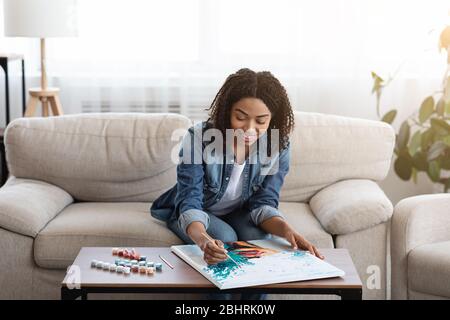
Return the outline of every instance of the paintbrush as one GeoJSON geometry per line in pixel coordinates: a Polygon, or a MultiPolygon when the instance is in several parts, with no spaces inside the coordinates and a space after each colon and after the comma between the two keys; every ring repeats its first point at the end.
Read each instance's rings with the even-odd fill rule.
{"type": "MultiPolygon", "coordinates": [[[[226,252],[227,257],[231,260],[240,268],[242,267],[227,253],[226,252]]],[[[202,233],[202,235],[204,235],[209,241],[214,242],[214,239],[213,239],[208,235],[206,233],[202,233]]]]}

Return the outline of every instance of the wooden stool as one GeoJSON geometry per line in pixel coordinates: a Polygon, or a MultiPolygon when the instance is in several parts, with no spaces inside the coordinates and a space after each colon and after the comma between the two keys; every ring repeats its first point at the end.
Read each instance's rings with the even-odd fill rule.
{"type": "Polygon", "coordinates": [[[33,117],[36,110],[36,106],[39,101],[42,103],[42,116],[45,117],[49,116],[49,102],[54,116],[62,115],[63,112],[59,98],[59,89],[57,88],[48,87],[47,84],[46,66],[45,59],[45,39],[41,38],[40,42],[41,54],[41,88],[31,88],[29,91],[30,95],[30,99],[27,105],[24,116],[27,117],[33,117]]]}
{"type": "Polygon", "coordinates": [[[62,115],[63,113],[62,107],[59,98],[59,88],[47,88],[44,90],[41,88],[31,88],[29,91],[30,95],[30,99],[27,106],[24,116],[27,117],[31,117],[35,115],[36,107],[39,101],[42,103],[42,116],[45,117],[49,116],[49,103],[54,116],[62,115]]]}

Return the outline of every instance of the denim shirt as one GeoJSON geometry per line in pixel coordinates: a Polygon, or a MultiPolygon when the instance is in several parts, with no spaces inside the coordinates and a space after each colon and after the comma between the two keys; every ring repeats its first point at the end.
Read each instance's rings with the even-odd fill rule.
{"type": "MultiPolygon", "coordinates": [[[[207,230],[209,223],[209,217],[205,210],[220,200],[224,194],[229,182],[234,163],[234,154],[228,151],[217,157],[222,157],[222,163],[211,163],[202,157],[203,150],[210,142],[205,139],[198,143],[194,144],[196,137],[201,139],[205,130],[211,128],[211,123],[201,122],[190,128],[184,138],[179,153],[180,160],[182,159],[184,146],[191,145],[191,161],[195,157],[194,152],[200,152],[200,161],[186,163],[181,160],[177,166],[177,183],[153,202],[150,211],[152,216],[160,220],[167,221],[172,218],[178,219],[178,225],[182,231],[186,232],[186,228],[194,221],[202,222],[207,230]],[[200,134],[194,136],[195,130],[201,130],[200,134]]],[[[278,209],[279,199],[279,193],[289,168],[290,148],[290,143],[280,152],[276,152],[269,160],[262,161],[256,147],[252,148],[256,143],[250,147],[249,158],[254,160],[246,162],[243,172],[243,182],[240,208],[248,210],[253,221],[257,226],[269,218],[282,215],[278,209]]],[[[258,139],[267,139],[266,133],[258,139]]]]}

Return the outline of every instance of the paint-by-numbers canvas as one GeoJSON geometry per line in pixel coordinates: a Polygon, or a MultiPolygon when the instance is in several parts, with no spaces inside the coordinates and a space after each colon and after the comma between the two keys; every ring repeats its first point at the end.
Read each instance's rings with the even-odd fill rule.
{"type": "Polygon", "coordinates": [[[203,259],[203,251],[196,245],[180,245],[172,246],[171,250],[194,268],[219,288],[226,289],[258,285],[336,277],[343,277],[346,272],[312,255],[308,252],[300,250],[293,250],[289,248],[288,244],[279,239],[263,240],[228,242],[224,244],[226,249],[235,262],[230,259],[214,265],[208,265],[203,259]]]}

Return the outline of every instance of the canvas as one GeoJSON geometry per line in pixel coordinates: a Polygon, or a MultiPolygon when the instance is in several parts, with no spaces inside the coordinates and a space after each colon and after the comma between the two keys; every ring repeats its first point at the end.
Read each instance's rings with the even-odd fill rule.
{"type": "Polygon", "coordinates": [[[203,259],[203,253],[197,245],[179,245],[171,247],[172,251],[198,271],[220,289],[227,289],[276,283],[345,276],[345,272],[305,251],[290,249],[289,244],[281,239],[242,241],[224,243],[231,259],[214,265],[208,265],[203,259]]]}

